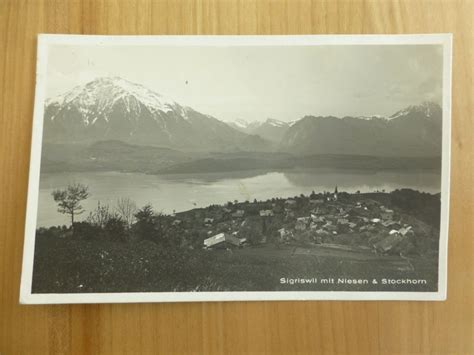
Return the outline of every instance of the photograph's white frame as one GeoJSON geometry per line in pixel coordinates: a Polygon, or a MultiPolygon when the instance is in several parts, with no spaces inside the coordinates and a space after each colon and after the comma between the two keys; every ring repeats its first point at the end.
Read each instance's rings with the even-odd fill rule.
{"type": "Polygon", "coordinates": [[[452,34],[382,35],[306,35],[276,36],[98,36],[38,34],[36,84],[28,191],[23,259],[20,292],[20,304],[106,303],[233,301],[307,300],[391,300],[436,301],[446,300],[447,294],[447,262],[450,174],[451,114],[452,34]],[[113,46],[127,45],[184,46],[298,46],[339,45],[420,45],[424,44],[443,45],[443,103],[441,200],[441,215],[438,271],[438,292],[392,292],[378,291],[374,292],[322,291],[209,292],[160,292],[138,293],[90,293],[58,294],[35,294],[31,292],[32,282],[41,158],[44,107],[46,86],[47,50],[49,45],[82,45],[113,46]]]}

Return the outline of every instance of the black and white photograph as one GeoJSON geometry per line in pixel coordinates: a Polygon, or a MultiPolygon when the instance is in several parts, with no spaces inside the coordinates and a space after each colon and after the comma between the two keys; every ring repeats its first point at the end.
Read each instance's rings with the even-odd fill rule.
{"type": "Polygon", "coordinates": [[[21,291],[21,303],[179,302],[183,301],[288,300],[446,300],[447,243],[449,200],[451,74],[451,35],[216,36],[119,36],[39,35],[37,75],[21,291]]]}

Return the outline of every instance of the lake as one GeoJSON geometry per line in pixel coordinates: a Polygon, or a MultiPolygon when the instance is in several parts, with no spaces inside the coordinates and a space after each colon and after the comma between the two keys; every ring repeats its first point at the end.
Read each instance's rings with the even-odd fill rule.
{"type": "Polygon", "coordinates": [[[90,211],[96,207],[98,202],[114,205],[119,197],[128,197],[135,201],[139,207],[150,203],[157,212],[169,213],[183,211],[215,204],[223,204],[229,201],[264,200],[275,197],[289,197],[303,194],[308,195],[312,192],[334,191],[336,185],[339,191],[354,192],[391,191],[401,188],[409,188],[431,193],[440,193],[440,173],[432,171],[394,171],[374,172],[330,169],[294,170],[286,172],[274,172],[252,171],[225,173],[190,174],[168,175],[149,175],[138,173],[99,172],[55,173],[41,173],[40,184],[37,226],[47,226],[69,224],[69,218],[57,212],[57,206],[51,195],[54,189],[63,188],[72,182],[78,182],[89,186],[91,196],[81,203],[86,211],[77,220],[85,219],[90,211]]]}

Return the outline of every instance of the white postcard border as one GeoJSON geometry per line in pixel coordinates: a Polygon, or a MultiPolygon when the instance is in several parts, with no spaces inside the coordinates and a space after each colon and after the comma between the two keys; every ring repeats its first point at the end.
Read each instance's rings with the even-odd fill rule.
{"type": "Polygon", "coordinates": [[[375,35],[313,35],[217,36],[108,36],[41,34],[38,37],[36,85],[30,163],[22,270],[20,292],[20,303],[25,304],[106,303],[180,302],[225,301],[353,300],[364,301],[375,300],[438,301],[447,300],[447,264],[449,219],[451,132],[452,34],[375,35]],[[94,293],[32,294],[32,282],[40,172],[45,92],[46,87],[47,50],[49,45],[84,45],[115,46],[119,45],[204,46],[266,46],[339,45],[422,45],[435,44],[443,45],[443,118],[441,196],[441,215],[438,272],[438,292],[404,292],[382,291],[371,292],[359,291],[304,291],[226,292],[160,292],[138,293],[94,293]]]}

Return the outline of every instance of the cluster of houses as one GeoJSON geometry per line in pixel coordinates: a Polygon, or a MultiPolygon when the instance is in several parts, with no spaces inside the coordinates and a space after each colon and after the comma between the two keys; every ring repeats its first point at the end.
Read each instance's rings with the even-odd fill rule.
{"type": "MultiPolygon", "coordinates": [[[[259,243],[267,242],[267,234],[272,233],[272,239],[284,244],[307,242],[330,245],[339,244],[351,244],[351,238],[357,238],[359,243],[362,235],[365,242],[364,248],[371,248],[378,253],[388,253],[400,243],[410,237],[414,237],[413,227],[403,222],[400,214],[376,201],[362,197],[358,200],[354,194],[349,198],[341,198],[336,189],[335,194],[314,194],[308,198],[304,196],[256,203],[239,203],[229,206],[217,206],[212,213],[200,212],[199,218],[207,235],[203,242],[203,247],[207,249],[244,247],[249,244],[247,235],[241,231],[249,226],[250,221],[259,221],[256,227],[263,236],[259,243]],[[273,229],[267,231],[266,225],[272,225],[273,229]]],[[[176,220],[175,224],[179,225],[182,221],[176,220]]]]}
{"type": "MultiPolygon", "coordinates": [[[[373,235],[375,241],[371,246],[376,252],[387,253],[404,239],[410,236],[414,236],[413,227],[401,222],[399,216],[394,211],[383,206],[373,201],[356,202],[355,204],[338,202],[336,197],[331,200],[310,200],[310,204],[317,206],[309,212],[308,216],[297,217],[295,221],[294,228],[288,227],[284,227],[278,230],[280,241],[284,243],[289,243],[294,240],[298,240],[297,233],[309,232],[317,244],[322,244],[328,241],[333,242],[334,238],[340,235],[348,236],[373,235]]],[[[285,217],[290,218],[294,217],[292,211],[289,208],[285,217]]]]}

